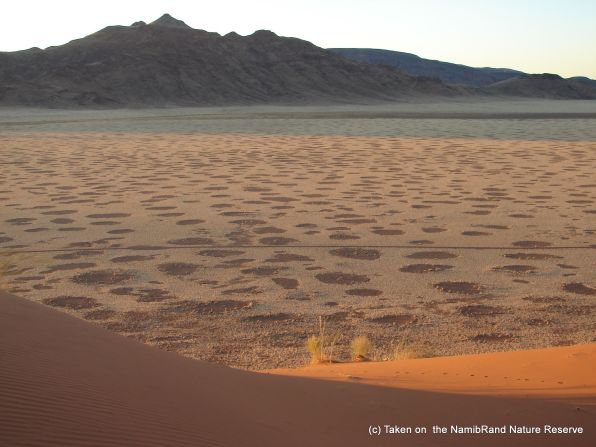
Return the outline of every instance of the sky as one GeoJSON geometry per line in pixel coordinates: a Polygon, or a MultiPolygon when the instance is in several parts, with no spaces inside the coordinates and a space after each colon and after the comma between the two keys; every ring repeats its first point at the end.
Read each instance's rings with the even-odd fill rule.
{"type": "Polygon", "coordinates": [[[46,48],[88,35],[108,25],[128,25],[139,20],[151,22],[166,12],[195,28],[226,34],[233,30],[245,36],[259,29],[268,29],[280,35],[298,37],[325,48],[336,47],[377,48],[408,52],[427,58],[479,67],[487,66],[516,69],[532,73],[557,73],[565,77],[580,75],[596,78],[596,0],[302,0],[298,1],[270,0],[186,0],[104,0],[91,2],[66,0],[17,1],[5,0],[2,5],[2,16],[0,20],[0,51],[12,51],[34,47],[46,48]]]}

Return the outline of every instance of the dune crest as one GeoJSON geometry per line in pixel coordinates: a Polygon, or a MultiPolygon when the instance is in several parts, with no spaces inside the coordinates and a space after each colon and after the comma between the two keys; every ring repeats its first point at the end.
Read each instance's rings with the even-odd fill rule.
{"type": "MultiPolygon", "coordinates": [[[[49,308],[3,293],[0,298],[0,445],[17,445],[204,446],[302,446],[315,445],[340,446],[395,445],[396,436],[370,437],[368,424],[431,425],[513,424],[532,426],[550,425],[584,427],[584,434],[522,435],[441,435],[441,445],[512,445],[522,439],[526,446],[593,445],[595,439],[593,427],[595,396],[593,374],[583,386],[573,386],[571,393],[561,392],[559,387],[546,383],[539,394],[521,399],[525,389],[519,387],[517,397],[479,396],[401,388],[409,383],[396,377],[377,380],[374,375],[379,368],[396,366],[368,364],[333,366],[362,374],[383,386],[361,383],[356,376],[349,376],[351,383],[247,372],[187,359],[140,344],[49,308]]],[[[508,354],[528,358],[524,365],[514,367],[515,374],[541,378],[543,372],[540,361],[546,355],[550,361],[578,369],[594,366],[595,345],[508,354]]],[[[503,369],[500,353],[472,358],[477,367],[491,365],[503,369]]],[[[403,436],[401,445],[436,445],[438,434],[414,438],[403,436]]],[[[407,365],[436,363],[438,371],[463,360],[456,358],[412,362],[407,365]]],[[[305,370],[310,374],[320,369],[305,370]]]]}

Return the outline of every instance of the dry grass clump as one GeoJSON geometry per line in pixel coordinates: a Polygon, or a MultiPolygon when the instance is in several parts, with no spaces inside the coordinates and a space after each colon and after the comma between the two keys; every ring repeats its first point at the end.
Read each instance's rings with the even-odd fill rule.
{"type": "Polygon", "coordinates": [[[324,354],[323,341],[321,337],[313,335],[309,337],[306,343],[306,347],[311,356],[311,363],[314,364],[322,363],[325,357],[324,354]]]}
{"type": "Polygon", "coordinates": [[[351,357],[353,361],[365,361],[370,360],[374,348],[372,344],[369,339],[365,336],[359,336],[354,338],[351,344],[351,357]]]}
{"type": "Polygon", "coordinates": [[[401,360],[423,358],[428,358],[436,356],[434,352],[430,346],[413,343],[410,343],[404,338],[397,343],[390,356],[387,360],[401,360]]]}
{"type": "Polygon", "coordinates": [[[306,343],[306,347],[311,356],[311,364],[319,364],[333,361],[333,354],[334,348],[339,338],[339,334],[327,335],[325,331],[325,323],[323,317],[319,316],[319,335],[314,335],[308,338],[306,343]]]}
{"type": "MultiPolygon", "coordinates": [[[[388,345],[376,348],[368,337],[364,336],[358,336],[353,339],[350,344],[350,359],[355,362],[368,361],[387,361],[426,358],[437,356],[435,352],[431,346],[410,340],[410,338],[407,334],[403,334],[401,338],[395,340],[388,345]]],[[[310,354],[310,364],[332,363],[338,360],[332,355],[337,342],[341,339],[340,334],[336,333],[331,336],[326,334],[325,322],[323,317],[319,317],[319,334],[310,336],[306,342],[305,346],[310,354]]]]}

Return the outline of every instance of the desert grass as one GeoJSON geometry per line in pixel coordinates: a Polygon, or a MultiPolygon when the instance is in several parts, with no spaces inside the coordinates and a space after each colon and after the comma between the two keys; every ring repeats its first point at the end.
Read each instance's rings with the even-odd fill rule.
{"type": "Polygon", "coordinates": [[[373,344],[371,342],[366,336],[358,336],[352,340],[351,345],[351,357],[352,361],[361,361],[370,360],[372,354],[374,350],[373,344]]]}
{"type": "Polygon", "coordinates": [[[310,336],[307,340],[306,346],[311,358],[310,360],[311,364],[329,363],[334,361],[334,353],[335,347],[340,337],[339,333],[329,334],[326,333],[326,326],[324,318],[325,317],[319,316],[319,334],[310,336]]]}
{"type": "Polygon", "coordinates": [[[408,336],[404,335],[397,341],[392,344],[392,350],[386,358],[386,360],[402,360],[434,357],[435,353],[431,346],[410,342],[408,336]]]}

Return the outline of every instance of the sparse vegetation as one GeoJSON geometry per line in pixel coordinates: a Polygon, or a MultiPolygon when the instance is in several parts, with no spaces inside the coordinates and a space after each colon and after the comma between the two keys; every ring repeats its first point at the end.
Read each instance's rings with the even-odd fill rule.
{"type": "Polygon", "coordinates": [[[407,338],[403,337],[396,345],[388,360],[401,360],[421,358],[426,358],[433,357],[435,354],[430,346],[413,343],[408,342],[407,338]]]}
{"type": "Polygon", "coordinates": [[[322,363],[324,358],[323,349],[323,341],[321,337],[313,335],[309,337],[306,343],[306,347],[311,356],[311,364],[322,363]]]}
{"type": "Polygon", "coordinates": [[[7,284],[6,277],[12,273],[15,269],[15,265],[9,261],[12,255],[13,257],[13,253],[6,251],[0,251],[0,288],[6,288],[7,284]]]}
{"type": "MultiPolygon", "coordinates": [[[[405,333],[401,338],[396,340],[388,346],[376,347],[368,337],[361,335],[354,338],[349,345],[351,361],[387,361],[413,359],[434,357],[436,355],[431,346],[417,342],[411,342],[405,333]]],[[[334,357],[334,349],[340,339],[340,334],[336,333],[332,335],[327,335],[324,317],[319,317],[319,334],[310,336],[306,342],[306,348],[310,354],[310,364],[331,363],[338,360],[334,357]]]]}
{"type": "Polygon", "coordinates": [[[325,331],[325,322],[323,317],[319,315],[319,335],[314,335],[308,338],[306,343],[306,347],[311,356],[311,364],[316,364],[329,362],[333,361],[334,348],[339,338],[339,334],[327,335],[325,331]]]}
{"type": "Polygon", "coordinates": [[[352,341],[351,346],[351,357],[353,361],[363,361],[371,359],[371,355],[374,349],[372,344],[369,339],[365,336],[358,336],[352,341]]]}

